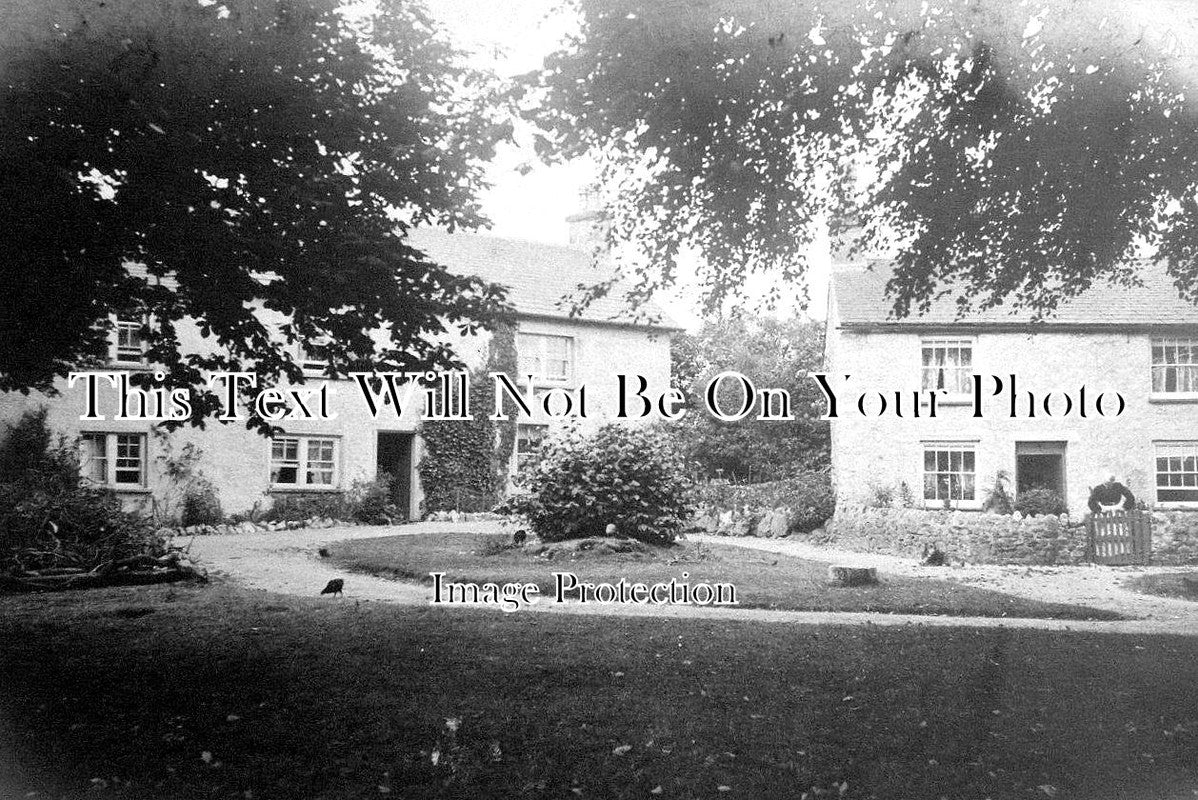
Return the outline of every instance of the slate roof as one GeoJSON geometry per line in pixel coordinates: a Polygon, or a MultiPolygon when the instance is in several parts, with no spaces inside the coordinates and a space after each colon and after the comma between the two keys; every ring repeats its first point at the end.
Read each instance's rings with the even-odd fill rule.
{"type": "MultiPolygon", "coordinates": [[[[1097,283],[1078,297],[1061,301],[1055,313],[1042,321],[1045,326],[1124,327],[1198,325],[1198,306],[1182,299],[1163,265],[1145,262],[1138,271],[1143,287],[1126,287],[1097,283]]],[[[834,272],[831,282],[841,327],[924,327],[954,325],[985,327],[1027,327],[1031,325],[1031,313],[1001,306],[983,311],[975,311],[959,318],[954,296],[943,297],[934,301],[929,311],[921,315],[915,312],[903,319],[889,318],[893,303],[885,297],[884,287],[890,273],[885,263],[877,263],[872,270],[850,269],[834,272]]]]}
{"type": "Polygon", "coordinates": [[[519,316],[568,319],[596,324],[631,325],[661,329],[681,330],[680,326],[651,301],[634,311],[623,295],[628,289],[617,287],[607,295],[594,301],[580,317],[570,317],[570,300],[562,304],[563,299],[572,297],[580,284],[592,286],[610,278],[610,273],[596,266],[589,252],[577,248],[463,232],[449,233],[439,229],[419,228],[409,231],[408,238],[412,245],[456,274],[477,276],[508,287],[508,298],[519,316]]]}

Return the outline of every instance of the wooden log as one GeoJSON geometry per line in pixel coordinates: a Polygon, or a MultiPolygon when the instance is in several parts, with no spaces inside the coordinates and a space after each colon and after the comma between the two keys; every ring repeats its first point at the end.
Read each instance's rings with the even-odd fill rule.
{"type": "Polygon", "coordinates": [[[851,586],[870,585],[878,583],[876,568],[839,565],[830,565],[828,569],[829,582],[833,585],[846,587],[851,586]]]}

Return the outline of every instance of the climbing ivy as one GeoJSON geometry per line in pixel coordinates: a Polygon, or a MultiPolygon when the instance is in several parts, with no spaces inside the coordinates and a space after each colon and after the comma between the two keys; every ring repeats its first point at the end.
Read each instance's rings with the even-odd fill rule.
{"type": "Polygon", "coordinates": [[[445,510],[489,510],[496,502],[508,479],[509,466],[515,446],[516,428],[514,403],[507,399],[509,420],[496,422],[489,419],[493,393],[489,372],[497,371],[514,376],[516,369],[515,331],[512,325],[501,325],[494,330],[485,365],[470,375],[471,420],[425,421],[421,429],[424,445],[424,454],[418,467],[424,492],[424,509],[426,513],[445,510]]]}
{"type": "MultiPolygon", "coordinates": [[[[503,400],[505,413],[510,419],[493,422],[496,430],[495,463],[496,485],[501,491],[508,484],[510,466],[514,455],[517,433],[516,402],[505,396],[503,400]]],[[[517,361],[515,326],[511,324],[503,324],[496,327],[491,342],[486,372],[503,372],[515,379],[518,366],[517,361]]]]}

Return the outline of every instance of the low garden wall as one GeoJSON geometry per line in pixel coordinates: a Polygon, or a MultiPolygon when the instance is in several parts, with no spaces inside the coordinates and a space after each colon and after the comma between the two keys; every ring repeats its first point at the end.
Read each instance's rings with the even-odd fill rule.
{"type": "Polygon", "coordinates": [[[1152,564],[1167,565],[1177,565],[1198,564],[1198,512],[1181,511],[1155,512],[1153,516],[1152,543],[1152,564]]]}
{"type": "Polygon", "coordinates": [[[812,540],[848,549],[885,553],[909,557],[921,557],[935,547],[943,551],[950,562],[990,564],[1071,564],[1085,562],[1087,533],[1083,522],[1064,515],[1025,516],[899,508],[840,508],[823,531],[813,534],[812,540]]]}
{"type": "MultiPolygon", "coordinates": [[[[934,547],[943,551],[949,561],[979,564],[1077,564],[1087,562],[1087,530],[1083,519],[1060,515],[1027,516],[899,508],[840,508],[823,530],[812,533],[811,541],[853,550],[886,553],[908,557],[920,557],[934,547]]],[[[1153,512],[1152,565],[1198,564],[1198,512],[1153,512]]]]}

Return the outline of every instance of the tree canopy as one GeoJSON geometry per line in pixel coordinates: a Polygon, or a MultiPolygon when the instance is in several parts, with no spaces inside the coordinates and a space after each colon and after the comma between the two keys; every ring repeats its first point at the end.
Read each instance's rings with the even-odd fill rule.
{"type": "Polygon", "coordinates": [[[1145,248],[1162,258],[1183,295],[1198,302],[1198,79],[1192,43],[1172,33],[1179,17],[1195,14],[1186,4],[1165,0],[1030,3],[1014,0],[869,0],[861,3],[748,0],[575,0],[581,31],[526,81],[525,113],[542,128],[538,149],[550,161],[587,153],[599,158],[607,185],[617,186],[611,238],[635,240],[644,256],[640,278],[651,287],[670,284],[680,252],[694,246],[703,256],[708,301],[715,306],[755,271],[797,278],[808,269],[808,250],[828,221],[857,254],[881,248],[894,252],[890,290],[900,317],[948,291],[964,309],[1009,303],[1042,315],[1099,280],[1135,281],[1134,256],[1145,248]]]}
{"type": "MultiPolygon", "coordinates": [[[[706,321],[696,334],[678,334],[671,339],[672,382],[688,399],[691,407],[681,421],[672,424],[689,462],[706,478],[725,478],[748,482],[780,479],[804,471],[824,469],[829,460],[830,434],[828,422],[820,420],[823,405],[817,385],[806,376],[808,372],[819,368],[823,355],[823,325],[806,319],[738,316],[726,319],[706,321]],[[702,403],[709,382],[721,372],[734,371],[750,377],[758,389],[785,389],[789,394],[794,421],[756,421],[759,403],[751,415],[737,422],[722,422],[706,411],[702,403]]],[[[726,379],[719,384],[717,399],[722,409],[736,410],[745,398],[740,384],[726,379]]],[[[776,400],[771,410],[776,414],[781,410],[776,400]]]]}
{"type": "MultiPolygon", "coordinates": [[[[335,0],[244,0],[224,3],[145,0],[112,0],[84,8],[72,3],[25,4],[23,19],[10,7],[7,40],[0,76],[0,260],[6,296],[0,306],[0,390],[53,390],[55,378],[107,354],[109,312],[145,315],[149,360],[162,366],[168,386],[200,387],[208,371],[250,369],[266,384],[283,377],[302,382],[294,344],[327,338],[331,374],[351,369],[423,370],[457,363],[442,334],[488,324],[504,312],[502,291],[478,279],[453,275],[404,241],[411,225],[477,226],[483,222],[476,196],[496,143],[512,135],[498,88],[489,76],[469,69],[416,1],[381,0],[370,14],[346,15],[335,0]],[[211,352],[181,348],[181,332],[194,321],[211,352]]],[[[198,423],[214,409],[216,398],[201,388],[192,394],[198,423]]]]}

